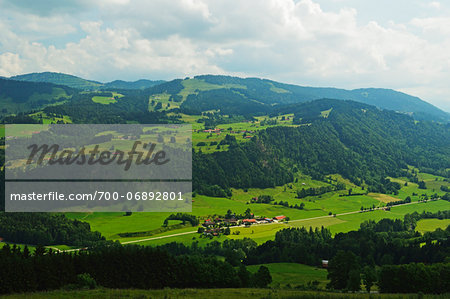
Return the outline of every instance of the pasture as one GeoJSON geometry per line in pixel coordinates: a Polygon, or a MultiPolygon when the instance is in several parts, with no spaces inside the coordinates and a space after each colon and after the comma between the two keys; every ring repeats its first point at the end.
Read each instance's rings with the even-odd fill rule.
{"type": "Polygon", "coordinates": [[[111,92],[112,96],[93,96],[92,99],[93,102],[103,104],[107,104],[116,103],[119,98],[123,97],[123,95],[115,92],[111,92]]]}
{"type": "MultiPolygon", "coordinates": [[[[368,220],[380,220],[384,218],[401,219],[408,213],[425,211],[434,212],[450,209],[450,202],[441,200],[417,203],[418,197],[410,205],[393,206],[390,211],[377,210],[358,213],[361,207],[384,207],[387,201],[405,199],[398,196],[371,193],[367,195],[347,196],[338,196],[348,194],[347,190],[329,192],[318,196],[312,196],[301,199],[296,198],[296,190],[302,188],[328,186],[329,183],[313,180],[308,176],[296,173],[297,182],[273,188],[261,189],[251,188],[247,190],[233,189],[233,194],[231,198],[222,198],[199,195],[193,197],[192,214],[199,216],[201,223],[206,219],[225,215],[229,209],[234,213],[243,215],[245,211],[249,208],[255,217],[272,217],[280,215],[289,216],[290,222],[284,223],[231,228],[232,233],[228,236],[214,237],[213,240],[236,239],[247,237],[254,239],[258,243],[262,243],[273,238],[278,230],[288,227],[328,227],[333,234],[358,229],[361,223],[368,220]],[[250,203],[251,199],[260,195],[271,195],[275,201],[289,202],[289,205],[304,203],[304,209],[300,210],[279,205],[250,203]],[[330,212],[338,217],[327,217],[330,212]],[[338,215],[357,211],[352,214],[338,215]],[[238,235],[232,232],[240,231],[238,235]]],[[[158,245],[175,241],[187,244],[198,241],[200,245],[204,245],[212,240],[201,237],[198,233],[184,234],[198,229],[194,227],[186,227],[159,233],[146,237],[123,238],[118,234],[129,232],[142,232],[156,230],[162,226],[164,219],[171,213],[153,213],[137,212],[125,217],[123,213],[99,213],[67,213],[68,218],[74,218],[88,222],[93,230],[99,231],[108,239],[124,242],[145,239],[151,239],[137,244],[146,245],[158,245]]],[[[400,191],[409,196],[418,189],[410,182],[407,187],[403,185],[400,191]]],[[[352,184],[338,176],[332,176],[333,180],[344,182],[356,192],[363,191],[352,184]]],[[[420,230],[432,229],[432,225],[421,224],[420,230]]],[[[428,179],[433,181],[433,176],[428,179]]]]}
{"type": "Polygon", "coordinates": [[[301,285],[305,285],[311,281],[315,281],[319,282],[319,287],[324,289],[328,282],[326,269],[309,266],[301,264],[293,263],[272,263],[270,264],[252,265],[246,267],[250,272],[254,273],[258,270],[260,266],[266,266],[269,270],[271,274],[272,278],[272,283],[269,285],[272,287],[285,287],[288,285],[294,287],[301,285]]]}
{"type": "Polygon", "coordinates": [[[439,228],[445,230],[450,224],[450,219],[441,219],[443,220],[437,219],[422,219],[417,223],[416,230],[421,233],[430,232],[435,230],[439,228]]]}

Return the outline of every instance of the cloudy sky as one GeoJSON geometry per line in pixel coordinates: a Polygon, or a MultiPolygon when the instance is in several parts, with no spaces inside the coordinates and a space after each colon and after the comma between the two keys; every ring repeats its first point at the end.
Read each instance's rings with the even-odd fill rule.
{"type": "Polygon", "coordinates": [[[375,1],[349,0],[102,0],[93,1],[87,0],[0,0],[0,77],[32,72],[51,71],[68,73],[98,81],[149,79],[170,79],[203,74],[223,74],[262,77],[284,82],[313,86],[331,86],[343,88],[376,87],[392,88],[418,96],[450,112],[450,1],[400,0],[379,0],[375,1]]]}

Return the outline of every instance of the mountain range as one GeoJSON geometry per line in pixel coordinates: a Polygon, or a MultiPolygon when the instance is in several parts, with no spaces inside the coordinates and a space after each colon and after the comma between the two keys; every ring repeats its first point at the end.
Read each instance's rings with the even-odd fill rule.
{"type": "MultiPolygon", "coordinates": [[[[301,103],[323,98],[343,100],[351,100],[410,115],[418,120],[426,120],[450,123],[450,114],[417,97],[390,89],[368,88],[349,90],[335,88],[309,87],[282,83],[265,79],[210,75],[203,75],[192,78],[178,79],[166,82],[162,80],[154,81],[144,79],[132,82],[118,80],[106,83],[88,80],[68,74],[46,72],[14,76],[7,79],[0,79],[0,100],[8,104],[8,111],[12,113],[27,111],[25,103],[30,102],[30,109],[36,109],[46,104],[42,102],[37,102],[29,97],[41,95],[39,84],[25,84],[30,82],[46,84],[54,84],[52,88],[60,89],[55,94],[61,99],[61,89],[64,90],[64,96],[68,96],[77,90],[86,91],[128,90],[137,91],[146,96],[165,94],[170,95],[175,102],[180,102],[180,108],[187,113],[201,113],[202,111],[217,110],[227,114],[264,114],[291,104],[301,103]],[[13,88],[29,90],[28,95],[15,95],[13,88]],[[12,84],[11,81],[22,81],[23,87],[18,83],[12,84]],[[10,87],[6,90],[7,80],[10,87]]],[[[47,98],[51,93],[46,92],[47,98]]]]}
{"type": "Polygon", "coordinates": [[[43,72],[41,73],[33,73],[15,76],[8,78],[13,80],[31,82],[43,82],[66,86],[77,89],[86,90],[118,89],[143,89],[148,88],[152,86],[160,84],[166,82],[162,80],[155,81],[143,79],[132,82],[127,81],[117,80],[111,82],[103,83],[96,81],[89,80],[85,79],[75,76],[67,74],[50,72],[43,72]]]}

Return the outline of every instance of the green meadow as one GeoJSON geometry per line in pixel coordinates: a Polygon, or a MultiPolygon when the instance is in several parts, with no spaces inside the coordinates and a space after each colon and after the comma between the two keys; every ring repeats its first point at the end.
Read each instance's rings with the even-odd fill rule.
{"type": "Polygon", "coordinates": [[[450,219],[441,219],[443,220],[437,219],[423,219],[417,222],[416,230],[422,233],[429,232],[433,231],[439,228],[442,229],[446,229],[450,224],[450,219]]]}
{"type": "MultiPolygon", "coordinates": [[[[322,268],[318,268],[301,264],[293,263],[272,263],[270,264],[261,264],[268,268],[271,274],[272,278],[272,282],[270,286],[275,287],[284,287],[288,286],[295,287],[301,285],[306,285],[308,282],[315,281],[319,282],[319,287],[324,289],[328,282],[327,275],[327,270],[322,268]]],[[[251,265],[246,267],[250,272],[255,273],[261,265],[251,265]]]]}
{"type": "Polygon", "coordinates": [[[115,92],[112,92],[112,97],[106,96],[93,96],[92,99],[93,102],[103,104],[107,104],[116,103],[118,98],[119,99],[124,96],[123,95],[115,92]]]}

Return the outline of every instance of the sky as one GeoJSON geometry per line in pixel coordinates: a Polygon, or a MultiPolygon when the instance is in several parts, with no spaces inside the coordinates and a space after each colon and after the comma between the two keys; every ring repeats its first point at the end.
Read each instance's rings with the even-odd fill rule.
{"type": "Polygon", "coordinates": [[[419,97],[450,113],[450,1],[400,0],[204,0],[63,0],[0,0],[0,76],[7,77],[23,73],[50,71],[66,73],[97,81],[105,82],[118,79],[132,81],[143,78],[168,80],[203,74],[221,74],[245,77],[257,77],[306,86],[327,86],[350,89],[368,87],[391,88],[419,97]]]}

